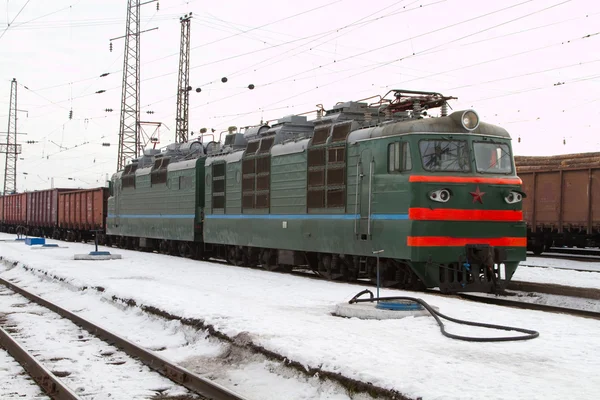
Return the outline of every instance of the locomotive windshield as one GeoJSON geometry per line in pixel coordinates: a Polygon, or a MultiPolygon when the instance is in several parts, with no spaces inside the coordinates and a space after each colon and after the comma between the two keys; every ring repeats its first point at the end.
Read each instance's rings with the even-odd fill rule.
{"type": "Polygon", "coordinates": [[[423,140],[419,142],[419,146],[424,168],[429,171],[449,171],[470,172],[470,165],[468,151],[468,146],[466,141],[450,140],[423,140]]]}
{"type": "Polygon", "coordinates": [[[504,174],[512,172],[512,162],[508,145],[499,143],[481,142],[474,142],[473,146],[477,171],[481,173],[497,173],[504,174]]]}

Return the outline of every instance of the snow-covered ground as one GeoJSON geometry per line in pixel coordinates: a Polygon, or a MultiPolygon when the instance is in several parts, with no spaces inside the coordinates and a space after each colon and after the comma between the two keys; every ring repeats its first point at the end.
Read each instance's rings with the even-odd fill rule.
{"type": "MultiPolygon", "coordinates": [[[[1,235],[0,255],[6,259],[19,261],[31,267],[65,279],[63,283],[45,282],[45,275],[31,273],[18,265],[13,268],[0,266],[0,277],[14,279],[44,297],[62,297],[62,304],[70,303],[70,309],[81,309],[77,302],[85,296],[110,298],[116,296],[135,299],[140,304],[156,307],[182,317],[201,319],[229,337],[242,335],[256,344],[310,367],[338,373],[348,377],[398,391],[411,398],[437,399],[596,399],[600,386],[600,323],[596,320],[488,305],[422,294],[418,296],[452,317],[537,330],[541,337],[529,341],[490,343],[461,342],[443,337],[431,317],[411,317],[403,319],[378,321],[340,318],[330,315],[337,303],[346,302],[365,287],[360,285],[340,284],[276,273],[118,249],[100,249],[123,255],[121,260],[101,261],[73,261],[73,255],[90,252],[94,246],[74,243],[59,243],[63,248],[37,249],[12,241],[13,235],[1,235]],[[104,293],[67,291],[72,287],[102,286],[104,293]]],[[[262,377],[265,368],[253,363],[254,369],[239,369],[236,376],[228,375],[232,389],[252,398],[261,399],[347,398],[336,393],[329,396],[303,392],[291,383],[296,390],[282,397],[265,397],[281,380],[253,383],[249,377],[262,377]],[[256,386],[262,384],[263,393],[256,386]]],[[[544,275],[565,274],[554,278],[557,283],[579,286],[583,278],[569,278],[581,273],[542,268],[521,268],[514,279],[540,281],[544,275]]],[[[165,355],[191,369],[197,362],[212,356],[200,347],[190,346],[164,351],[165,355]]],[[[474,336],[495,336],[512,334],[446,323],[447,329],[452,333],[474,336]]],[[[125,335],[131,340],[148,345],[133,328],[125,335]]],[[[381,296],[414,295],[400,291],[383,289],[381,296]]],[[[92,312],[88,309],[88,314],[93,314],[100,324],[106,313],[92,312]]],[[[599,273],[588,273],[587,281],[600,281],[599,273]]]]}

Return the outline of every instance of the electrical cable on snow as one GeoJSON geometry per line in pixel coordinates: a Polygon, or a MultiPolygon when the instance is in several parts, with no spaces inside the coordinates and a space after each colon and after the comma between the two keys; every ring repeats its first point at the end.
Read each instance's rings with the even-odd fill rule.
{"type": "Polygon", "coordinates": [[[349,301],[349,304],[364,302],[370,302],[382,300],[407,300],[415,302],[423,306],[436,320],[440,328],[441,333],[445,336],[452,339],[474,342],[494,342],[511,341],[528,340],[533,339],[539,336],[539,332],[522,328],[468,321],[450,317],[443,314],[436,310],[423,300],[418,298],[402,296],[384,297],[374,297],[373,293],[368,289],[360,292],[349,301]],[[453,334],[446,331],[443,323],[441,320],[442,318],[459,324],[493,329],[520,332],[526,334],[521,336],[491,337],[472,337],[453,334]],[[359,299],[360,296],[367,293],[371,295],[369,299],[359,299]]]}

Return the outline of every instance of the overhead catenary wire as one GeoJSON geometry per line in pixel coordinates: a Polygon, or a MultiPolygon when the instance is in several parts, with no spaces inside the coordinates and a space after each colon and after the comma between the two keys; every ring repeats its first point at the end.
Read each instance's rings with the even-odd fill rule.
{"type": "MultiPolygon", "coordinates": [[[[462,24],[500,12],[512,8],[519,6],[532,1],[533,0],[527,0],[527,1],[515,4],[510,6],[468,19],[464,21],[456,23],[431,31],[389,44],[380,47],[375,49],[371,49],[348,57],[343,58],[332,63],[326,64],[329,65],[337,63],[369,53],[396,44],[417,38],[462,24]]],[[[253,54],[268,49],[258,49],[260,50],[251,51],[236,55],[205,63],[191,67],[192,69],[206,66],[226,61],[246,55],[253,54]]],[[[269,82],[261,86],[272,85],[281,82],[287,81],[289,79],[315,70],[323,67],[324,66],[319,66],[278,80],[269,82]]],[[[177,72],[171,72],[143,79],[143,82],[171,75],[177,72]]],[[[391,60],[375,66],[370,70],[373,70],[394,62],[398,61],[399,59],[391,60]]],[[[295,14],[292,16],[286,17],[268,24],[264,24],[256,28],[256,29],[288,19],[299,14],[295,14]]],[[[564,2],[533,12],[537,13],[564,3],[564,2]]],[[[105,90],[115,90],[120,89],[120,86],[107,89],[105,90]]],[[[212,41],[203,45],[196,46],[196,48],[213,43],[212,41]]],[[[158,59],[148,62],[148,63],[159,60],[166,57],[163,57],[158,59]]],[[[473,36],[473,35],[482,32],[476,32],[467,36],[473,36]]],[[[307,36],[306,38],[310,37],[314,37],[321,34],[307,36]]],[[[80,96],[81,97],[92,95],[92,93],[89,94],[80,96]]],[[[275,45],[272,47],[277,47],[281,45],[275,45]]],[[[446,41],[443,45],[449,44],[446,41]]],[[[532,15],[534,13],[531,13],[526,16],[532,15]]],[[[219,39],[220,40],[224,40],[227,38],[219,39]]],[[[343,28],[335,28],[338,30],[343,28]]],[[[501,25],[507,23],[507,22],[500,24],[501,25]]],[[[352,26],[349,24],[345,26],[352,26]]],[[[517,19],[523,18],[522,16],[517,19]]],[[[285,42],[289,44],[291,42],[285,42]]],[[[369,70],[363,72],[369,72],[369,70]]]]}
{"type": "MultiPolygon", "coordinates": [[[[413,39],[444,30],[482,18],[531,2],[533,0],[528,0],[505,7],[474,17],[430,31],[405,39],[381,46],[377,48],[364,51],[360,53],[326,64],[325,66],[335,64],[336,62],[340,62],[385,48],[413,39]]],[[[318,66],[271,82],[257,85],[257,87],[266,87],[278,83],[296,76],[300,76],[306,73],[322,68],[323,66],[318,66]]],[[[360,75],[380,67],[379,65],[370,69],[336,81],[321,85],[321,87],[330,85],[352,77],[360,75]]],[[[317,87],[286,98],[279,101],[286,101],[312,91],[317,87]]],[[[266,107],[270,107],[278,102],[268,104],[266,107]]],[[[203,106],[204,105],[191,107],[190,110],[203,106]]],[[[151,77],[149,79],[153,79],[157,77],[151,77]]],[[[572,0],[567,0],[564,2],[568,2],[572,0]]],[[[205,65],[212,64],[210,63],[206,63],[205,65]]],[[[249,113],[257,112],[255,111],[249,113]]]]}
{"type": "MultiPolygon", "coordinates": [[[[221,62],[229,61],[233,59],[249,55],[253,55],[260,52],[283,46],[301,41],[310,40],[316,37],[341,30],[353,25],[351,24],[333,29],[327,31],[309,35],[289,41],[273,45],[267,48],[249,51],[233,56],[220,59],[216,61],[195,66],[192,68],[198,68],[203,67],[221,62]]],[[[258,27],[246,30],[244,32],[257,30],[263,27],[272,25],[305,13],[303,12],[286,17],[258,27]]],[[[232,35],[227,37],[218,39],[214,41],[202,44],[191,48],[192,50],[221,42],[238,35],[232,35]]],[[[143,67],[144,66],[178,55],[178,53],[173,53],[142,63],[143,67]]],[[[401,13],[406,11],[402,10],[390,15],[376,18],[362,22],[361,24],[369,23],[374,21],[401,13]]],[[[67,85],[71,82],[67,82],[38,89],[40,91],[67,85]]],[[[78,81],[72,83],[78,83],[96,79],[98,75],[78,81]]],[[[155,77],[147,78],[152,79],[175,74],[175,71],[155,77]]],[[[107,74],[113,74],[122,72],[122,69],[107,72],[107,74]]],[[[425,5],[427,6],[435,4],[447,1],[448,0],[440,0],[433,3],[425,5]]],[[[307,11],[313,11],[317,9],[312,9],[307,11]]]]}
{"type": "MultiPolygon", "coordinates": [[[[93,78],[96,79],[98,78],[93,78]]],[[[90,93],[90,95],[91,95],[91,94],[90,93]]]]}
{"type": "MultiPolygon", "coordinates": [[[[29,4],[31,0],[27,0],[25,4],[24,4],[16,15],[11,21],[7,23],[7,25],[3,31],[0,35],[0,40],[2,39],[8,30],[21,13],[26,7],[29,4]]],[[[8,9],[7,12],[8,14],[8,9]]]]}

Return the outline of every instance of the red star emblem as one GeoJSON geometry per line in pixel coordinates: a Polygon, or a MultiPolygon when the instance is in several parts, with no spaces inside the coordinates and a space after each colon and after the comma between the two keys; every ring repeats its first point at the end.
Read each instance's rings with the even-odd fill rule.
{"type": "Polygon", "coordinates": [[[485,193],[486,192],[481,192],[478,186],[477,185],[476,191],[470,193],[473,197],[473,203],[475,203],[477,201],[483,204],[482,197],[485,193]]]}

